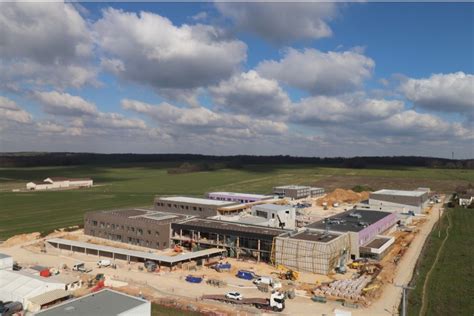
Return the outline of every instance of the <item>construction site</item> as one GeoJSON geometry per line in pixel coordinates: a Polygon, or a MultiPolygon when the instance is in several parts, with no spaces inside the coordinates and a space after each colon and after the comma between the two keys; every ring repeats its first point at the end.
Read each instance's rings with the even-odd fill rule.
{"type": "MultiPolygon", "coordinates": [[[[425,235],[419,233],[430,230],[442,208],[443,196],[440,203],[430,204],[422,214],[416,216],[376,210],[358,209],[358,204],[370,197],[368,192],[356,193],[349,190],[338,189],[325,195],[310,194],[300,199],[280,197],[263,199],[247,203],[233,202],[244,210],[228,220],[221,220],[220,207],[207,201],[189,200],[197,205],[183,206],[183,212],[171,205],[173,212],[165,211],[161,203],[167,199],[157,199],[160,208],[115,210],[89,213],[85,216],[84,229],[59,230],[45,237],[35,234],[14,236],[0,245],[0,253],[12,259],[12,265],[0,270],[0,287],[16,288],[13,275],[22,275],[48,282],[61,275],[62,281],[54,280],[63,292],[37,298],[24,294],[8,299],[19,301],[27,311],[32,312],[45,309],[61,301],[109,288],[159,304],[209,315],[259,314],[265,311],[294,315],[316,314],[337,315],[375,315],[380,311],[398,305],[400,296],[393,293],[397,280],[409,278],[418,249],[423,243],[425,235]],[[199,212],[199,202],[212,207],[206,209],[206,216],[196,216],[189,213],[199,212]],[[286,207],[254,208],[268,203],[286,207]],[[295,224],[294,229],[287,229],[285,223],[292,220],[295,224]],[[35,266],[43,267],[40,274],[36,274],[35,266]],[[292,216],[289,208],[293,209],[296,216],[292,216]]],[[[0,292],[0,300],[8,294],[0,292]]],[[[33,294],[45,294],[39,290],[33,294]]]]}

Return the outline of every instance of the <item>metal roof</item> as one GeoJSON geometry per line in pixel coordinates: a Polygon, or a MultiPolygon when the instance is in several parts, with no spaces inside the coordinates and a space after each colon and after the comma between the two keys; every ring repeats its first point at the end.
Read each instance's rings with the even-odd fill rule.
{"type": "Polygon", "coordinates": [[[0,259],[9,258],[10,258],[12,257],[8,255],[3,253],[0,253],[0,259]]]}
{"type": "Polygon", "coordinates": [[[281,211],[291,209],[293,209],[294,208],[290,205],[285,205],[267,204],[260,204],[252,207],[253,208],[254,208],[257,210],[261,209],[271,211],[281,211]]]}
{"type": "Polygon", "coordinates": [[[215,200],[211,199],[197,198],[189,197],[177,196],[175,197],[162,197],[158,198],[162,201],[165,201],[181,203],[186,203],[197,204],[206,205],[221,206],[232,205],[236,202],[215,200]]]}
{"type": "Polygon", "coordinates": [[[301,240],[318,242],[325,243],[329,242],[341,236],[341,234],[328,233],[324,232],[316,231],[305,230],[305,231],[299,233],[289,237],[292,239],[296,239],[301,240]]]}
{"type": "Polygon", "coordinates": [[[241,199],[247,199],[245,198],[254,199],[258,199],[271,198],[271,196],[267,195],[255,194],[247,193],[227,192],[209,192],[208,195],[215,195],[224,196],[233,197],[241,199]]]}
{"type": "Polygon", "coordinates": [[[277,186],[273,188],[276,189],[297,189],[295,190],[302,189],[311,189],[311,187],[310,186],[294,185],[284,185],[282,186],[277,186]]]}
{"type": "Polygon", "coordinates": [[[178,255],[172,256],[160,255],[153,253],[123,249],[114,247],[98,245],[90,243],[76,241],[58,238],[52,238],[47,240],[47,242],[70,246],[95,250],[118,254],[151,260],[173,264],[206,256],[221,253],[226,250],[214,248],[193,252],[187,253],[183,253],[178,255]]]}
{"type": "Polygon", "coordinates": [[[371,193],[374,194],[382,194],[387,195],[402,196],[406,196],[417,197],[425,195],[428,192],[422,191],[415,191],[399,190],[383,189],[371,193]]]}
{"type": "Polygon", "coordinates": [[[72,294],[63,289],[56,289],[51,291],[50,291],[28,299],[31,303],[39,305],[43,305],[56,301],[56,300],[68,297],[72,294]]]}
{"type": "Polygon", "coordinates": [[[35,315],[48,316],[62,316],[66,315],[71,316],[79,316],[94,315],[107,316],[118,315],[144,304],[150,304],[148,301],[105,288],[104,290],[94,293],[60,304],[48,309],[39,312],[35,315]]]}

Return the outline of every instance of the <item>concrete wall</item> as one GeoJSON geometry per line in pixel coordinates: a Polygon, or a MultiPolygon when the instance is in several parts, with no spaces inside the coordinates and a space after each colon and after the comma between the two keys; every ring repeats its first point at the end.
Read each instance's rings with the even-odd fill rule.
{"type": "Polygon", "coordinates": [[[323,242],[295,239],[287,237],[277,237],[275,240],[275,260],[276,264],[281,264],[287,267],[295,270],[327,275],[337,266],[340,257],[344,249],[348,249],[350,245],[348,234],[343,234],[338,237],[328,242],[323,242]]]}
{"type": "Polygon", "coordinates": [[[157,249],[165,249],[170,247],[170,223],[167,222],[160,225],[160,221],[131,219],[125,216],[119,216],[102,212],[94,212],[85,214],[84,229],[85,234],[106,239],[157,249]]]}
{"type": "Polygon", "coordinates": [[[385,211],[401,213],[405,213],[409,211],[412,211],[417,214],[421,214],[423,212],[423,208],[426,204],[422,204],[418,206],[409,205],[386,201],[370,198],[369,201],[369,205],[371,209],[385,211]]]}
{"type": "Polygon", "coordinates": [[[159,198],[155,198],[154,203],[154,207],[156,211],[165,212],[170,212],[178,214],[189,215],[203,217],[207,217],[219,215],[218,208],[222,206],[206,205],[189,203],[163,200],[159,198]]]}
{"type": "Polygon", "coordinates": [[[295,229],[296,225],[296,213],[293,207],[289,206],[285,209],[279,210],[273,210],[265,208],[265,204],[261,205],[254,205],[252,208],[252,215],[257,216],[257,212],[262,213],[262,212],[267,214],[265,218],[268,219],[271,227],[280,227],[277,215],[281,218],[279,219],[286,225],[282,228],[289,229],[295,229]]]}

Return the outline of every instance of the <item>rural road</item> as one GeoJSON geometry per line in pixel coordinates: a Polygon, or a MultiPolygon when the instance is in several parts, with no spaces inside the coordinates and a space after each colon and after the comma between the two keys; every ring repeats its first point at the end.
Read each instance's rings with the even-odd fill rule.
{"type": "Polygon", "coordinates": [[[360,311],[353,311],[353,315],[398,315],[398,307],[401,301],[402,293],[402,288],[394,286],[397,285],[407,285],[412,278],[415,266],[418,258],[421,252],[426,239],[432,231],[433,227],[437,222],[439,217],[439,211],[443,211],[442,205],[444,204],[444,198],[442,203],[436,204],[427,217],[428,220],[422,225],[420,230],[413,240],[408,249],[400,261],[399,261],[393,283],[385,285],[382,296],[368,308],[360,311]]]}

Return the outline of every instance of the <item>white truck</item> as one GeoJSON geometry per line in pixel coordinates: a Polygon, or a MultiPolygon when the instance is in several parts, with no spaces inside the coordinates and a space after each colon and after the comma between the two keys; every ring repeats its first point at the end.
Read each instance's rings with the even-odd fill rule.
{"type": "Polygon", "coordinates": [[[274,289],[278,289],[282,287],[282,284],[279,282],[272,279],[274,278],[262,276],[257,278],[252,282],[257,286],[263,284],[270,286],[274,289]]]}
{"type": "Polygon", "coordinates": [[[252,305],[260,309],[276,311],[280,312],[285,309],[285,296],[281,293],[277,291],[273,292],[269,299],[261,298],[244,298],[240,300],[232,299],[234,298],[229,298],[224,295],[206,295],[202,296],[202,299],[213,300],[240,305],[252,305]]]}

